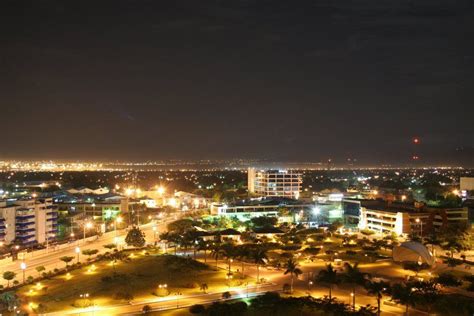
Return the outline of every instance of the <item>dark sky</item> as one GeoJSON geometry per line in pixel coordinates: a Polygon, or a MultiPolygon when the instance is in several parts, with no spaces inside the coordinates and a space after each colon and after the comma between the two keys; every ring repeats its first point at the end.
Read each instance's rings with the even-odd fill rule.
{"type": "Polygon", "coordinates": [[[410,140],[414,135],[422,139],[419,152],[425,162],[474,161],[474,7],[471,0],[422,0],[202,1],[141,1],[137,0],[91,1],[34,1],[2,0],[0,6],[0,99],[2,136],[0,158],[117,159],[147,159],[260,158],[291,161],[320,161],[330,157],[340,161],[352,156],[364,163],[406,163],[414,150],[410,140]]]}

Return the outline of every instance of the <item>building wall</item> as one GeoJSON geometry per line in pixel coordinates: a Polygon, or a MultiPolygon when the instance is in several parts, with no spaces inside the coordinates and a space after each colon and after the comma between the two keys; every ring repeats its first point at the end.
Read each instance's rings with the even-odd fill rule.
{"type": "Polygon", "coordinates": [[[437,209],[431,208],[427,208],[419,212],[401,211],[397,212],[372,209],[361,207],[359,222],[359,229],[369,229],[374,231],[388,233],[393,232],[398,235],[415,233],[413,234],[425,235],[429,233],[438,231],[451,224],[463,222],[467,223],[468,219],[468,215],[467,208],[437,209]]]}
{"type": "Polygon", "coordinates": [[[460,180],[460,190],[470,191],[474,191],[474,177],[461,177],[460,180]]]}
{"type": "Polygon", "coordinates": [[[44,243],[46,240],[46,236],[54,236],[57,232],[57,211],[50,198],[45,200],[21,200],[15,201],[12,205],[5,202],[0,202],[0,217],[3,221],[4,225],[4,229],[3,234],[0,234],[0,240],[6,244],[9,244],[15,241],[21,244],[28,245],[38,243],[44,243]]]}
{"type": "Polygon", "coordinates": [[[302,178],[300,173],[290,170],[261,170],[257,171],[253,168],[249,168],[248,175],[248,184],[249,192],[262,196],[286,197],[289,198],[298,199],[301,191],[302,178]]]}
{"type": "Polygon", "coordinates": [[[248,192],[253,194],[254,192],[255,194],[255,180],[256,172],[255,168],[248,168],[248,192]]]}

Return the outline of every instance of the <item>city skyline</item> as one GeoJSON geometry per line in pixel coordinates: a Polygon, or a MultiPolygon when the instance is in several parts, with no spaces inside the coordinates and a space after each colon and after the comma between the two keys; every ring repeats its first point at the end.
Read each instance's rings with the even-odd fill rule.
{"type": "Polygon", "coordinates": [[[473,126],[470,122],[473,113],[474,61],[472,35],[474,16],[472,3],[468,1],[400,1],[396,4],[369,0],[356,3],[346,0],[337,2],[303,1],[296,5],[283,1],[180,2],[166,3],[144,1],[137,5],[124,1],[94,3],[87,1],[66,4],[59,1],[49,1],[20,3],[12,1],[2,3],[1,36],[5,40],[0,56],[3,71],[0,76],[3,143],[0,159],[33,159],[122,161],[227,159],[236,158],[288,162],[326,162],[330,158],[335,164],[355,159],[361,165],[435,165],[474,166],[473,126]],[[416,145],[412,142],[415,137],[421,141],[416,145]]]}

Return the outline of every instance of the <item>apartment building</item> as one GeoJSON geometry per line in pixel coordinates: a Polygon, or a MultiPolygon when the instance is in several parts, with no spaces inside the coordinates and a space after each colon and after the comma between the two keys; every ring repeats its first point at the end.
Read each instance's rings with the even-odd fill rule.
{"type": "Polygon", "coordinates": [[[468,223],[468,212],[467,208],[438,208],[428,207],[422,204],[388,203],[380,200],[378,203],[371,203],[367,205],[362,204],[360,208],[359,225],[359,229],[367,229],[382,233],[395,233],[398,235],[414,233],[420,235],[425,235],[432,232],[436,232],[441,230],[449,225],[456,223],[468,223]]]}
{"type": "Polygon", "coordinates": [[[21,199],[23,200],[4,201],[0,201],[0,241],[6,244],[10,244],[14,242],[26,246],[44,243],[48,240],[54,239],[57,232],[57,221],[58,215],[56,207],[53,204],[52,199],[21,199]]]}
{"type": "Polygon", "coordinates": [[[292,170],[257,170],[254,168],[248,168],[248,192],[261,196],[274,197],[283,197],[295,199],[298,199],[301,191],[302,181],[302,177],[300,173],[292,170]]]}

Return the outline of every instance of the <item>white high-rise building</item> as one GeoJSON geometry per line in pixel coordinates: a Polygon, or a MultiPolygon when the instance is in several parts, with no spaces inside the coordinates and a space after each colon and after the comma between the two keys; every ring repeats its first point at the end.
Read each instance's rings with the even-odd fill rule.
{"type": "Polygon", "coordinates": [[[261,196],[274,197],[282,197],[298,199],[301,191],[302,177],[300,173],[292,170],[257,170],[254,168],[248,168],[248,192],[261,196]]]}
{"type": "Polygon", "coordinates": [[[54,239],[57,232],[57,221],[58,215],[56,207],[52,202],[52,199],[24,199],[26,200],[6,201],[0,201],[0,241],[6,244],[10,244],[14,242],[25,246],[37,244],[45,243],[47,238],[50,240],[54,239]]]}

